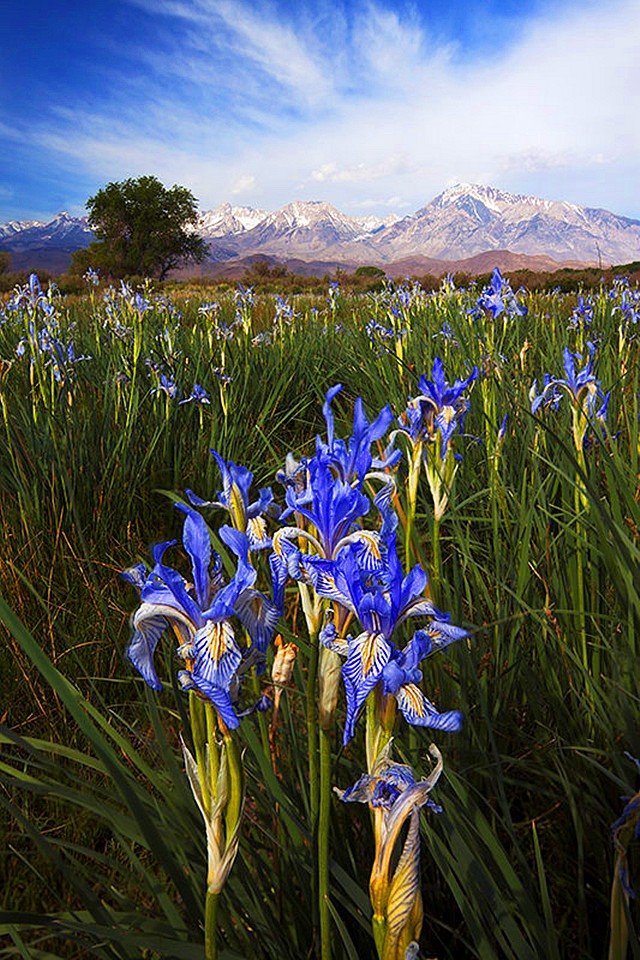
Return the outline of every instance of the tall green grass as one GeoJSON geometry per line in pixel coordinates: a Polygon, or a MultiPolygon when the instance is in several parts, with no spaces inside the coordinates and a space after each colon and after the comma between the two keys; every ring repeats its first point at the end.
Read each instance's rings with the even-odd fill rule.
{"type": "MultiPolygon", "coordinates": [[[[212,497],[221,484],[209,447],[253,470],[257,486],[271,484],[288,451],[312,453],[327,387],[346,384],[334,406],[344,436],[358,395],[371,418],[388,402],[398,415],[440,355],[450,382],[479,367],[463,436],[454,439],[460,460],[448,509],[436,532],[425,475],[419,481],[412,554],[437,578],[438,604],[472,632],[442,663],[425,668],[425,687],[432,699],[465,712],[463,733],[439,738],[446,768],[435,797],[445,812],[423,817],[424,956],[446,958],[602,958],[609,949],[609,896],[615,863],[609,830],[638,784],[625,752],[640,756],[638,397],[638,348],[632,324],[621,329],[621,288],[600,290],[589,330],[569,324],[577,297],[561,293],[527,295],[528,316],[492,319],[472,312],[479,291],[444,288],[432,296],[408,288],[354,297],[291,299],[297,317],[277,324],[274,298],[259,298],[226,340],[239,306],[231,291],[206,310],[197,288],[128,294],[96,292],[75,303],[52,297],[57,340],[89,358],[67,366],[59,379],[38,346],[37,331],[50,324],[40,305],[5,311],[0,330],[1,487],[2,721],[0,772],[7,839],[0,863],[1,919],[6,937],[0,956],[201,957],[205,844],[179,759],[178,737],[186,708],[177,689],[159,699],[146,693],[123,658],[133,598],[116,573],[147,553],[149,544],[176,535],[179,523],[167,492],[212,497]],[[572,445],[569,407],[531,416],[528,389],[547,372],[562,376],[562,349],[584,350],[586,338],[597,341],[596,375],[611,394],[607,438],[590,443],[582,466],[572,445]],[[184,400],[197,382],[209,392],[210,405],[180,404],[159,389],[161,373],[175,381],[184,400]],[[497,435],[504,415],[509,415],[503,441],[497,435]]],[[[257,718],[245,720],[241,729],[250,782],[240,854],[221,902],[222,957],[313,957],[319,949],[312,890],[313,867],[304,693],[308,670],[302,614],[291,600],[289,624],[301,649],[292,687],[284,696],[274,755],[257,718]]],[[[372,851],[367,814],[332,801],[330,878],[335,957],[373,956],[366,886],[372,851]]],[[[347,751],[332,743],[332,770],[336,786],[352,784],[363,768],[362,734],[347,751]]],[[[428,773],[426,734],[403,730],[396,747],[420,774],[428,773]]],[[[638,954],[636,901],[629,902],[630,956],[638,954]]],[[[640,885],[634,851],[630,850],[631,882],[640,885]]],[[[399,507],[406,511],[400,466],[399,507]]]]}

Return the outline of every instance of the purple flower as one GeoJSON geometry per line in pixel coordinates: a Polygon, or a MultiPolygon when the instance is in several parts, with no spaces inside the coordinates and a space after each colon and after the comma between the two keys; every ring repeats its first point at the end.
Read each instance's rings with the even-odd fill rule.
{"type": "Polygon", "coordinates": [[[176,504],[185,514],[182,543],[191,561],[191,584],[178,572],[164,563],[164,554],[176,541],[160,543],[153,550],[155,564],[148,574],[143,564],[139,564],[121,575],[140,590],[141,604],[132,617],[133,635],[127,651],[127,656],[149,686],[156,690],[163,689],[153,662],[155,650],[162,635],[171,627],[180,642],[176,653],[186,666],[177,676],[185,689],[195,689],[215,705],[228,728],[236,728],[239,722],[233,705],[238,695],[239,677],[251,664],[259,662],[273,633],[278,613],[271,601],[253,588],[257,573],[248,561],[248,540],[244,534],[227,526],[221,527],[217,535],[237,556],[237,570],[228,583],[223,583],[220,557],[212,551],[209,531],[201,516],[185,504],[176,504]],[[240,649],[230,619],[237,616],[251,637],[252,647],[240,649]]]}
{"type": "Polygon", "coordinates": [[[419,395],[409,401],[407,408],[398,419],[401,430],[408,434],[413,443],[440,441],[440,458],[444,461],[447,455],[450,441],[456,429],[462,432],[466,415],[470,407],[470,402],[464,393],[478,376],[478,371],[476,366],[465,380],[456,380],[452,386],[446,380],[442,361],[440,357],[436,357],[433,364],[431,380],[423,375],[418,382],[419,395]]]}
{"type": "Polygon", "coordinates": [[[186,492],[191,504],[200,507],[218,507],[227,511],[235,529],[247,534],[250,550],[257,550],[271,546],[271,541],[267,535],[263,516],[273,502],[273,495],[270,488],[259,488],[258,499],[250,503],[250,490],[253,480],[253,473],[245,467],[223,459],[214,449],[209,450],[219,466],[224,488],[216,494],[216,499],[208,501],[202,499],[188,488],[186,492]]]}
{"type": "Polygon", "coordinates": [[[209,405],[211,401],[207,392],[203,387],[196,383],[193,388],[191,394],[186,398],[178,402],[181,405],[192,402],[197,406],[209,405]]]}
{"type": "Polygon", "coordinates": [[[499,269],[495,268],[489,285],[485,288],[476,302],[476,310],[487,311],[495,319],[504,312],[511,318],[515,316],[525,316],[528,312],[527,308],[519,303],[507,280],[503,278],[499,269]]]}
{"type": "Polygon", "coordinates": [[[159,376],[158,386],[150,392],[153,394],[164,392],[169,399],[175,399],[178,395],[178,389],[175,383],[174,377],[172,376],[167,377],[164,373],[160,373],[159,376]]]}
{"type": "Polygon", "coordinates": [[[581,353],[573,353],[565,346],[563,353],[565,378],[555,378],[545,373],[542,392],[537,395],[537,385],[535,380],[530,392],[531,412],[535,415],[542,405],[557,409],[563,393],[567,394],[575,408],[581,410],[588,416],[598,418],[603,424],[606,419],[609,397],[609,393],[603,394],[600,381],[593,374],[593,366],[596,349],[592,341],[587,341],[589,355],[585,358],[581,353]],[[580,363],[584,364],[580,369],[575,366],[580,363]]]}
{"type": "Polygon", "coordinates": [[[420,566],[415,566],[405,578],[396,552],[395,533],[390,533],[385,540],[377,538],[374,551],[358,540],[344,545],[333,562],[301,555],[301,562],[318,595],[338,603],[357,617],[363,629],[357,636],[338,637],[331,615],[321,634],[321,642],[330,649],[347,657],[343,670],[347,704],[344,743],[348,743],[353,735],[358,714],[368,694],[381,682],[384,694],[393,696],[405,718],[410,724],[452,731],[460,730],[462,716],[457,710],[440,714],[418,686],[422,676],[418,666],[423,659],[452,642],[468,635],[466,630],[450,624],[448,615],[440,612],[425,594],[427,578],[420,566]],[[424,616],[428,621],[427,628],[417,631],[403,650],[399,650],[393,640],[394,631],[405,619],[424,616]]]}

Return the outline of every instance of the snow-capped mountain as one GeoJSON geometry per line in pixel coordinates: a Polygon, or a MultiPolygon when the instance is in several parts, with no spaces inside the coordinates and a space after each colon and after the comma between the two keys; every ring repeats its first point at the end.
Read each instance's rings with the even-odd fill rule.
{"type": "MultiPolygon", "coordinates": [[[[233,216],[226,222],[231,229],[224,235],[220,232],[207,234],[212,258],[217,260],[261,254],[290,259],[308,259],[328,258],[332,260],[367,262],[379,256],[367,241],[386,224],[378,218],[354,218],[343,213],[330,204],[322,201],[294,201],[271,213],[256,212],[261,218],[251,227],[249,217],[245,214],[246,228],[242,229],[236,224],[237,216],[233,216]]],[[[234,208],[227,208],[232,214],[234,208]]]]}
{"type": "Polygon", "coordinates": [[[63,272],[69,268],[72,253],[89,245],[94,238],[86,217],[78,218],[72,217],[66,211],[59,214],[50,221],[45,223],[37,221],[13,222],[0,226],[0,248],[11,252],[11,268],[17,270],[38,270],[45,269],[54,272],[63,272]]]}
{"type": "Polygon", "coordinates": [[[446,190],[416,212],[392,225],[377,235],[376,244],[385,259],[414,255],[418,250],[424,255],[444,259],[459,259],[494,249],[534,255],[547,255],[559,261],[576,260],[606,264],[632,262],[640,257],[640,222],[599,209],[586,208],[564,201],[556,201],[507,193],[494,188],[467,184],[458,184],[446,190]]]}
{"type": "MultiPolygon", "coordinates": [[[[640,222],[600,209],[581,207],[571,203],[507,193],[496,188],[469,184],[452,185],[414,213],[400,218],[350,217],[324,201],[294,201],[274,212],[225,204],[202,214],[197,230],[208,240],[211,261],[222,262],[258,255],[289,259],[384,265],[415,256],[455,262],[488,251],[510,251],[514,254],[550,257],[559,262],[570,261],[609,265],[640,260],[640,222]]],[[[65,269],[74,250],[87,246],[94,237],[85,218],[74,218],[63,212],[48,223],[13,221],[0,227],[0,248],[11,251],[14,269],[40,268],[55,260],[55,269],[65,269]]]]}
{"type": "Polygon", "coordinates": [[[37,221],[10,221],[4,225],[0,225],[0,238],[4,239],[6,237],[10,238],[16,234],[35,226],[43,226],[37,221]]]}
{"type": "MultiPolygon", "coordinates": [[[[237,256],[263,254],[283,257],[341,259],[356,262],[387,263],[397,259],[420,255],[443,260],[463,259],[490,250],[506,250],[531,256],[544,255],[559,261],[578,261],[607,264],[629,262],[640,258],[640,222],[602,210],[579,207],[571,203],[518,195],[479,185],[459,184],[447,189],[413,214],[399,219],[391,217],[388,223],[369,223],[345,215],[326,202],[294,202],[265,217],[254,227],[220,237],[228,250],[230,243],[237,256]]],[[[214,242],[211,251],[219,253],[214,242]]]]}
{"type": "Polygon", "coordinates": [[[237,254],[267,253],[271,255],[303,258],[329,255],[333,258],[340,256],[351,260],[358,247],[363,247],[363,253],[370,258],[374,251],[365,249],[370,235],[359,221],[344,214],[328,203],[320,201],[295,201],[268,215],[255,226],[237,237],[237,254]]]}
{"type": "Polygon", "coordinates": [[[365,215],[367,216],[355,217],[352,219],[359,225],[363,235],[372,234],[377,232],[385,227],[391,225],[401,218],[396,215],[391,215],[384,220],[373,215],[365,215]]]}
{"type": "Polygon", "coordinates": [[[258,225],[268,216],[268,211],[241,206],[233,206],[227,202],[201,215],[198,231],[202,236],[208,238],[217,238],[240,234],[258,225]]]}
{"type": "Polygon", "coordinates": [[[76,250],[88,245],[94,237],[86,218],[74,218],[64,211],[45,224],[39,221],[11,222],[5,225],[0,225],[0,235],[3,247],[10,250],[52,244],[50,245],[76,250]]]}

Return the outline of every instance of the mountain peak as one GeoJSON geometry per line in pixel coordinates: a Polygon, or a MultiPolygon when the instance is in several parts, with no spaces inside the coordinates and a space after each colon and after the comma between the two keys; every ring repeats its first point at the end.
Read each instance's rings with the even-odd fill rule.
{"type": "Polygon", "coordinates": [[[341,220],[346,219],[344,215],[328,202],[319,200],[295,200],[281,208],[273,216],[282,215],[287,218],[291,218],[298,226],[307,226],[317,222],[329,219],[333,220],[337,219],[341,220]]]}
{"type": "Polygon", "coordinates": [[[470,200],[480,201],[487,209],[495,213],[502,213],[506,207],[530,199],[522,195],[509,193],[493,187],[463,182],[449,186],[430,203],[434,206],[442,207],[470,200]]]}
{"type": "MultiPolygon", "coordinates": [[[[197,229],[208,242],[212,260],[219,262],[258,254],[293,259],[333,262],[383,264],[402,258],[419,256],[452,262],[490,251],[503,251],[530,256],[544,255],[559,261],[615,263],[620,264],[640,259],[640,222],[605,211],[576,206],[567,202],[520,195],[473,183],[455,183],[414,213],[400,219],[392,217],[383,222],[346,214],[324,200],[294,200],[273,213],[227,203],[202,214],[197,229]]],[[[86,217],[74,218],[65,210],[47,223],[14,222],[0,226],[0,243],[14,255],[14,265],[28,267],[54,261],[57,268],[72,251],[88,245],[93,236],[86,217]]]]}
{"type": "Polygon", "coordinates": [[[228,201],[211,210],[200,213],[199,228],[205,237],[221,237],[229,234],[233,235],[240,234],[262,222],[269,215],[264,210],[241,206],[233,206],[228,201]]]}

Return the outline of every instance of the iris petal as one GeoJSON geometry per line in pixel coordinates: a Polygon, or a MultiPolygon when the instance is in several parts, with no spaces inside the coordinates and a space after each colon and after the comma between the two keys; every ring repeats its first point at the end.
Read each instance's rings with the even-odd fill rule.
{"type": "Polygon", "coordinates": [[[191,620],[181,611],[167,605],[146,603],[143,602],[132,618],[133,636],[127,651],[127,657],[143,677],[145,681],[152,689],[161,690],[163,686],[158,677],[153,664],[153,656],[159,640],[164,632],[172,625],[176,628],[183,642],[187,642],[192,637],[195,628],[191,620]]]}
{"type": "Polygon", "coordinates": [[[236,729],[239,725],[239,720],[234,710],[229,692],[225,689],[219,688],[212,684],[205,678],[194,673],[192,677],[193,682],[198,689],[203,694],[215,705],[222,720],[229,729],[236,729]]]}
{"type": "Polygon", "coordinates": [[[276,625],[280,616],[280,611],[272,601],[260,592],[254,589],[247,588],[239,596],[234,609],[238,617],[247,630],[253,643],[264,653],[272,639],[276,625]]]}
{"type": "Polygon", "coordinates": [[[334,420],[331,405],[332,401],[335,397],[342,389],[342,384],[337,384],[328,390],[325,396],[325,402],[323,406],[323,415],[324,415],[327,428],[327,437],[329,446],[333,445],[334,435],[334,420]]]}
{"type": "Polygon", "coordinates": [[[420,901],[419,875],[420,861],[420,830],[419,826],[420,812],[419,808],[414,808],[411,813],[409,827],[400,858],[394,872],[389,891],[386,915],[387,927],[385,939],[385,949],[389,949],[389,956],[392,956],[391,950],[398,942],[416,907],[416,900],[420,901]]]}
{"type": "Polygon", "coordinates": [[[236,672],[242,660],[242,655],[235,639],[233,628],[228,621],[224,620],[219,622],[207,622],[205,626],[196,632],[194,640],[195,655],[194,680],[203,679],[215,686],[228,690],[233,676],[236,672]]]}
{"type": "Polygon", "coordinates": [[[439,713],[431,702],[427,699],[418,686],[411,682],[400,687],[395,694],[398,706],[406,720],[413,725],[428,727],[448,732],[456,732],[461,730],[463,715],[457,711],[451,711],[439,713]]]}
{"type": "Polygon", "coordinates": [[[153,664],[153,655],[159,639],[169,626],[166,617],[157,614],[141,618],[137,625],[134,621],[134,632],[133,637],[127,649],[127,657],[142,676],[145,681],[152,689],[161,690],[163,686],[158,677],[153,664]]]}
{"type": "Polygon", "coordinates": [[[179,503],[175,506],[186,514],[183,529],[183,545],[191,559],[193,576],[197,599],[201,608],[206,606],[209,600],[209,576],[208,572],[212,554],[209,530],[202,516],[184,504],[179,503]]]}
{"type": "Polygon", "coordinates": [[[358,713],[368,694],[378,682],[391,655],[391,647],[382,633],[364,632],[350,642],[347,660],[343,667],[343,672],[347,701],[347,716],[344,733],[345,745],[352,738],[358,713]]]}
{"type": "Polygon", "coordinates": [[[422,616],[433,617],[436,610],[431,600],[423,596],[408,602],[400,611],[396,623],[399,624],[409,617],[417,617],[422,616]]]}
{"type": "Polygon", "coordinates": [[[253,517],[249,517],[247,521],[247,526],[246,530],[249,542],[249,546],[252,551],[255,551],[267,548],[271,546],[271,540],[267,534],[266,523],[263,517],[260,515],[253,517]]]}
{"type": "Polygon", "coordinates": [[[301,554],[300,559],[316,593],[320,596],[338,603],[355,613],[355,608],[350,595],[345,592],[342,578],[337,579],[338,571],[334,562],[301,554]]]}
{"type": "Polygon", "coordinates": [[[203,614],[204,619],[217,621],[231,617],[238,598],[245,589],[252,586],[257,577],[257,573],[248,560],[249,545],[247,535],[226,525],[219,529],[218,534],[221,540],[232,549],[238,558],[238,564],[237,571],[232,580],[217,592],[211,605],[203,614]]]}

